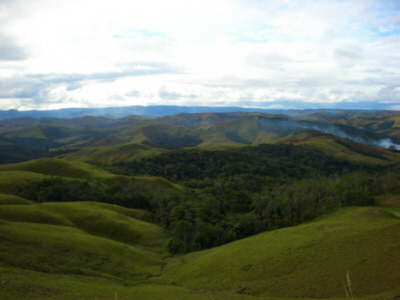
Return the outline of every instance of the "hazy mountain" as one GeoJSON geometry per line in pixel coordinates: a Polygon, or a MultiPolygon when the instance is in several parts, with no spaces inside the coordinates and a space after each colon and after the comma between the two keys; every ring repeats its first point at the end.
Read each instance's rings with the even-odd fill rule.
{"type": "MultiPolygon", "coordinates": [[[[128,107],[91,108],[73,108],[54,110],[38,111],[40,110],[22,111],[14,110],[0,111],[0,119],[24,118],[29,117],[38,119],[43,118],[78,118],[86,116],[99,116],[109,118],[121,118],[132,115],[136,115],[154,117],[173,115],[181,113],[213,113],[236,112],[252,112],[279,113],[287,113],[290,111],[278,109],[244,108],[240,107],[219,107],[197,106],[190,107],[184,106],[130,106],[128,107]]],[[[291,113],[298,112],[294,110],[289,112],[291,113]]]]}

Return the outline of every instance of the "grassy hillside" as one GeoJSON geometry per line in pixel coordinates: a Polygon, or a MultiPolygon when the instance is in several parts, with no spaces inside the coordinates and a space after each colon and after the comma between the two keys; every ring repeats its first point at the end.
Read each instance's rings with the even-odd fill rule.
{"type": "Polygon", "coordinates": [[[246,294],[256,296],[300,298],[315,297],[329,298],[334,297],[345,297],[343,283],[347,271],[349,271],[352,283],[353,295],[357,297],[387,293],[394,295],[400,292],[398,284],[400,280],[398,253],[400,249],[400,219],[382,209],[370,207],[371,208],[352,208],[341,211],[323,220],[304,225],[264,233],[214,249],[171,258],[157,282],[166,283],[193,289],[223,290],[233,292],[242,290],[246,294]]]}
{"type": "Polygon", "coordinates": [[[6,194],[0,194],[0,205],[24,205],[33,204],[34,202],[25,199],[17,196],[6,194]]]}
{"type": "Polygon", "coordinates": [[[0,193],[7,194],[12,194],[15,186],[27,181],[39,181],[45,178],[50,178],[51,176],[30,172],[20,171],[0,171],[0,193]]]}
{"type": "Polygon", "coordinates": [[[30,181],[34,181],[38,182],[44,179],[49,179],[53,177],[59,177],[67,179],[87,180],[96,182],[107,185],[120,184],[126,185],[133,180],[145,187],[150,189],[157,188],[178,189],[182,191],[183,187],[172,183],[161,177],[154,177],[142,176],[134,178],[129,176],[119,175],[115,175],[109,172],[86,163],[78,162],[69,162],[61,159],[43,158],[44,159],[32,160],[27,162],[14,164],[0,165],[0,193],[9,194],[13,194],[15,187],[30,181]]]}
{"type": "Polygon", "coordinates": [[[388,165],[394,162],[400,162],[400,157],[399,153],[391,152],[380,148],[364,145],[348,140],[335,137],[334,136],[315,132],[308,132],[292,137],[287,137],[276,141],[276,143],[290,143],[302,145],[303,144],[312,146],[320,150],[329,155],[339,158],[362,163],[382,165],[388,165]]]}
{"type": "Polygon", "coordinates": [[[361,299],[383,298],[391,299],[400,293],[398,283],[400,279],[398,254],[400,249],[400,228],[399,209],[391,203],[398,197],[391,197],[381,203],[391,202],[387,207],[347,208],[318,221],[303,225],[264,233],[214,249],[173,257],[166,259],[160,254],[165,237],[158,226],[134,219],[141,211],[124,209],[110,205],[90,203],[53,203],[26,205],[0,205],[0,271],[2,282],[2,292],[7,299],[138,299],[263,299],[334,298],[345,299],[344,282],[349,271],[354,297],[361,299]]]}
{"type": "Polygon", "coordinates": [[[2,205],[0,209],[0,219],[8,221],[30,223],[36,223],[74,227],[92,235],[100,236],[117,241],[132,245],[137,245],[149,247],[160,247],[163,243],[162,229],[155,225],[139,220],[138,218],[150,219],[149,212],[138,210],[133,210],[102,203],[88,202],[76,202],[74,203],[48,203],[25,205],[2,205]]]}
{"type": "Polygon", "coordinates": [[[195,128],[208,127],[232,121],[242,117],[249,113],[237,112],[239,113],[182,113],[175,115],[162,117],[154,119],[154,122],[158,124],[179,125],[191,128],[195,128]]]}
{"type": "Polygon", "coordinates": [[[127,296],[130,288],[150,277],[159,275],[163,264],[161,252],[165,237],[163,230],[156,225],[139,220],[148,218],[148,212],[128,209],[112,205],[80,202],[82,203],[53,203],[22,205],[0,205],[0,271],[2,283],[1,295],[9,299],[29,299],[38,297],[42,299],[66,299],[102,297],[114,298],[120,291],[127,296]]]}
{"type": "Polygon", "coordinates": [[[51,176],[55,176],[71,178],[97,180],[106,183],[111,183],[117,181],[123,181],[128,182],[130,178],[123,176],[118,176],[88,164],[77,162],[69,162],[58,159],[45,158],[43,159],[39,159],[17,164],[0,165],[0,171],[14,171],[15,176],[16,175],[15,171],[20,171],[21,179],[25,174],[27,172],[51,176]]]}
{"type": "Polygon", "coordinates": [[[160,275],[165,264],[162,247],[167,237],[159,226],[136,219],[145,217],[146,212],[121,208],[113,205],[80,202],[82,203],[54,203],[23,205],[0,205],[0,262],[1,296],[5,299],[85,299],[208,299],[208,294],[181,288],[173,285],[159,285],[149,282],[150,278],[160,275]]]}

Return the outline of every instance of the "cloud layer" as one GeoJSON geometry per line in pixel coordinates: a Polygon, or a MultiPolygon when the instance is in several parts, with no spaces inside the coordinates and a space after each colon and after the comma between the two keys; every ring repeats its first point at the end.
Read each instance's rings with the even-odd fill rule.
{"type": "Polygon", "coordinates": [[[275,108],[331,108],[400,109],[400,6],[397,1],[313,1],[265,1],[261,0],[239,1],[224,0],[186,1],[181,0],[113,1],[76,0],[66,1],[38,0],[2,0],[0,4],[0,109],[53,109],[69,107],[96,107],[162,104],[185,105],[221,105],[275,108]]]}

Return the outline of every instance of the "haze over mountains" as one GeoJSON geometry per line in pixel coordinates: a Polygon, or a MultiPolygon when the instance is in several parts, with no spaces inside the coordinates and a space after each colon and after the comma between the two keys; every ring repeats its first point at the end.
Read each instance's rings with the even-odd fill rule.
{"type": "Polygon", "coordinates": [[[289,115],[304,114],[308,115],[312,113],[322,112],[328,115],[349,115],[368,116],[372,117],[378,115],[396,114],[396,111],[363,110],[331,109],[270,109],[221,106],[222,107],[212,106],[173,106],[169,105],[159,106],[145,106],[135,105],[137,106],[117,107],[91,108],[70,108],[54,110],[35,110],[19,111],[14,109],[10,110],[0,110],[0,120],[5,119],[30,117],[38,119],[43,118],[78,118],[86,116],[95,116],[109,118],[121,118],[132,115],[137,115],[151,117],[157,117],[177,114],[182,113],[215,113],[238,112],[257,112],[275,114],[282,114],[289,115]]]}
{"type": "Polygon", "coordinates": [[[235,112],[239,111],[248,112],[261,112],[280,113],[286,110],[281,110],[253,108],[231,107],[186,106],[129,106],[127,107],[88,108],[70,108],[64,109],[39,111],[41,110],[22,111],[14,110],[0,111],[0,119],[19,118],[23,117],[42,118],[47,118],[51,117],[60,118],[77,118],[87,116],[97,116],[109,118],[121,118],[132,115],[138,115],[151,117],[155,117],[178,114],[179,113],[206,113],[213,112],[217,113],[226,112],[235,112]]]}

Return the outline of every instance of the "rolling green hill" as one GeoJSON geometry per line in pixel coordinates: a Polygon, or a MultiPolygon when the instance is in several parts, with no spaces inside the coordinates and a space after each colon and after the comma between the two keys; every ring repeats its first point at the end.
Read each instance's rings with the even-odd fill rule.
{"type": "Polygon", "coordinates": [[[193,289],[203,289],[215,291],[241,291],[246,295],[286,298],[318,298],[345,297],[343,283],[347,270],[350,274],[354,297],[363,297],[384,294],[395,296],[400,291],[398,283],[400,279],[398,253],[400,249],[400,219],[380,208],[350,208],[339,212],[326,219],[295,227],[265,233],[210,250],[190,254],[169,259],[161,277],[154,281],[166,284],[174,283],[178,286],[193,289]]]}
{"type": "MultiPolygon", "coordinates": [[[[1,277],[7,284],[2,286],[4,295],[13,299],[45,298],[49,296],[53,298],[75,298],[89,292],[90,297],[94,295],[102,295],[96,290],[104,290],[103,284],[108,284],[122,288],[127,284],[139,283],[149,277],[159,275],[162,264],[162,257],[158,252],[164,239],[162,231],[158,226],[131,218],[132,213],[128,210],[119,213],[111,206],[104,205],[98,206],[92,203],[79,203],[53,204],[49,203],[36,205],[0,205],[0,241],[0,263],[1,277]]],[[[117,291],[109,289],[108,294],[112,295],[117,291]]]]}
{"type": "Polygon", "coordinates": [[[329,135],[316,132],[307,132],[299,135],[280,139],[277,143],[286,143],[300,145],[308,145],[320,150],[329,155],[339,158],[362,163],[381,165],[389,165],[395,162],[400,162],[400,157],[399,153],[396,153],[379,148],[360,144],[347,139],[338,138],[332,135],[329,135]]]}
{"type": "Polygon", "coordinates": [[[99,236],[132,245],[147,247],[158,247],[162,246],[164,237],[163,238],[162,229],[157,226],[137,219],[150,219],[149,213],[145,211],[133,210],[102,203],[90,202],[75,202],[73,203],[46,203],[26,205],[21,206],[17,205],[3,205],[0,210],[0,219],[7,221],[29,223],[35,223],[75,227],[91,235],[99,236]]]}
{"type": "Polygon", "coordinates": [[[162,188],[183,190],[183,187],[172,183],[160,177],[156,177],[140,176],[135,178],[127,176],[113,174],[109,172],[86,163],[78,162],[71,162],[59,159],[49,158],[42,158],[44,159],[33,160],[26,162],[14,164],[0,165],[0,193],[11,194],[15,191],[15,187],[25,183],[34,181],[39,182],[44,179],[50,179],[54,177],[58,177],[72,180],[75,179],[84,181],[88,180],[107,185],[120,184],[127,184],[134,180],[138,183],[146,187],[155,189],[162,188]]]}
{"type": "Polygon", "coordinates": [[[81,179],[98,180],[104,182],[111,182],[117,180],[129,181],[130,179],[123,176],[117,176],[108,172],[88,164],[77,162],[69,162],[59,159],[45,158],[16,164],[0,165],[0,171],[15,171],[28,172],[45,175],[81,179]]]}
{"type": "MultiPolygon", "coordinates": [[[[165,259],[162,254],[162,244],[165,239],[161,229],[154,225],[135,219],[139,212],[104,204],[86,203],[48,203],[28,205],[0,205],[0,265],[3,294],[9,299],[77,299],[267,299],[328,298],[345,299],[346,295],[343,287],[348,270],[350,276],[353,296],[359,299],[383,298],[392,299],[400,292],[398,284],[400,279],[398,254],[399,250],[400,218],[381,207],[353,208],[344,209],[321,220],[298,226],[264,233],[223,246],[208,250],[165,259]]],[[[398,209],[391,207],[390,211],[396,210],[398,215],[398,209]]]]}
{"type": "Polygon", "coordinates": [[[35,203],[32,201],[30,201],[20,197],[14,195],[4,194],[0,194],[0,205],[22,205],[26,204],[26,205],[35,203]]]}

